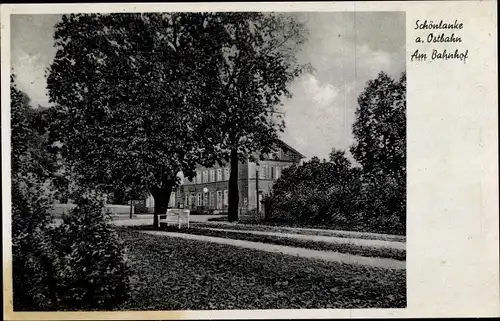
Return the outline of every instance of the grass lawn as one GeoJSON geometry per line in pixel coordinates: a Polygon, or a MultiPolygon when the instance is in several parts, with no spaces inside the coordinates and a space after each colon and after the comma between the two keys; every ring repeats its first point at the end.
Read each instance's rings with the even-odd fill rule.
{"type": "Polygon", "coordinates": [[[133,283],[134,289],[129,300],[116,308],[122,310],[186,310],[231,309],[328,308],[406,308],[406,272],[314,260],[206,242],[148,235],[135,230],[121,227],[117,228],[128,249],[128,254],[135,277],[133,283]]]}
{"type": "Polygon", "coordinates": [[[219,237],[231,239],[243,240],[273,244],[311,249],[324,251],[328,251],[358,255],[371,257],[388,258],[394,259],[402,261],[406,260],[406,251],[401,249],[381,248],[370,247],[351,244],[328,243],[324,242],[311,241],[300,239],[294,239],[285,237],[262,235],[223,231],[216,231],[198,228],[182,229],[182,233],[219,237]]]}
{"type": "MultiPolygon", "coordinates": [[[[211,223],[194,223],[200,227],[206,227],[227,229],[242,230],[270,231],[313,235],[318,235],[348,238],[353,236],[351,235],[333,230],[330,230],[325,227],[321,228],[317,227],[315,231],[305,230],[298,230],[283,226],[273,225],[263,222],[259,224],[252,222],[251,224],[243,221],[236,224],[219,224],[215,221],[209,220],[211,223]]],[[[391,241],[405,242],[407,237],[398,235],[390,235],[370,233],[362,234],[356,232],[355,237],[361,239],[367,239],[391,241]]]]}

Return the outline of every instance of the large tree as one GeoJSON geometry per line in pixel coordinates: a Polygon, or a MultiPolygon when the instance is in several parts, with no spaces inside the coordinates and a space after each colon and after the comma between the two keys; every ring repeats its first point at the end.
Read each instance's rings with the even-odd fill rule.
{"type": "Polygon", "coordinates": [[[214,54],[220,51],[220,44],[213,39],[223,36],[220,24],[210,22],[216,17],[207,13],[161,13],[135,14],[100,14],[63,16],[62,21],[55,26],[55,44],[58,50],[49,71],[48,88],[51,100],[55,105],[52,126],[53,139],[62,142],[61,153],[82,183],[90,183],[105,190],[121,185],[142,186],[149,190],[155,200],[154,225],[158,225],[158,215],[165,212],[172,189],[179,181],[177,174],[181,171],[188,177],[192,177],[196,164],[215,160],[206,155],[215,155],[210,123],[216,110],[219,96],[210,94],[212,87],[217,89],[220,55],[214,54]]]}
{"type": "Polygon", "coordinates": [[[356,111],[356,121],[353,127],[353,132],[356,142],[350,150],[354,157],[362,166],[365,172],[374,174],[381,173],[405,177],[406,169],[406,76],[404,72],[399,80],[395,80],[385,73],[381,72],[376,79],[369,81],[365,89],[358,98],[358,107],[356,111]]]}
{"type": "Polygon", "coordinates": [[[230,162],[228,221],[238,220],[238,164],[253,154],[262,155],[270,152],[276,147],[279,132],[283,130],[284,123],[278,110],[283,98],[292,96],[287,86],[309,66],[301,63],[297,60],[297,54],[307,39],[307,30],[293,15],[270,13],[219,13],[213,22],[223,26],[224,37],[219,38],[223,59],[219,68],[219,86],[216,93],[220,96],[220,109],[215,120],[219,125],[212,128],[219,136],[216,159],[230,162]]]}
{"type": "Polygon", "coordinates": [[[402,74],[399,80],[393,79],[382,71],[376,79],[369,81],[365,89],[358,98],[358,107],[356,113],[356,121],[353,127],[353,132],[356,142],[351,149],[354,158],[362,165],[366,213],[372,220],[379,220],[381,225],[396,226],[395,232],[403,233],[406,225],[406,73],[402,74]]]}

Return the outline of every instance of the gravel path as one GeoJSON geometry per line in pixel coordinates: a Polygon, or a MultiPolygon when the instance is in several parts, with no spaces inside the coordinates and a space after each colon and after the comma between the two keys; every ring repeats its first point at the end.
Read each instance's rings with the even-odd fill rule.
{"type": "Polygon", "coordinates": [[[401,270],[406,268],[406,262],[391,259],[366,257],[334,252],[330,252],[301,248],[255,242],[214,237],[173,232],[155,231],[141,231],[144,233],[159,236],[168,237],[172,237],[210,242],[220,244],[224,244],[276,253],[280,253],[314,259],[351,264],[367,265],[367,266],[401,270]]]}
{"type": "Polygon", "coordinates": [[[406,244],[401,242],[388,241],[369,239],[365,239],[351,238],[327,236],[316,235],[312,235],[289,233],[271,232],[248,230],[236,230],[217,228],[200,227],[198,228],[215,231],[228,232],[241,233],[257,235],[273,236],[303,240],[318,242],[330,243],[351,244],[355,245],[373,247],[380,248],[405,249],[406,244]]]}
{"type": "Polygon", "coordinates": [[[339,230],[329,229],[307,228],[291,227],[281,226],[265,225],[261,225],[241,223],[233,223],[221,221],[208,221],[203,224],[208,224],[216,226],[218,225],[231,226],[235,226],[244,227],[248,230],[252,230],[252,228],[258,229],[263,227],[272,229],[274,228],[283,231],[287,230],[296,233],[300,234],[301,231],[316,234],[315,231],[319,234],[326,233],[331,233],[333,237],[333,235],[343,235],[348,236],[353,238],[366,237],[373,237],[374,239],[378,239],[391,241],[398,242],[406,242],[406,236],[377,233],[366,232],[350,231],[339,230]]]}

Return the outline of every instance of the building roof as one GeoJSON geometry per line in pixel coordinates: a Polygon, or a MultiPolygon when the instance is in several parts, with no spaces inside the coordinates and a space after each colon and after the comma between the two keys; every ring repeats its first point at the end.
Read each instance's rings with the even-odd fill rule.
{"type": "Polygon", "coordinates": [[[301,153],[289,145],[284,142],[285,141],[279,140],[278,139],[278,144],[282,146],[281,147],[289,150],[297,154],[301,160],[302,159],[306,157],[301,153]]]}

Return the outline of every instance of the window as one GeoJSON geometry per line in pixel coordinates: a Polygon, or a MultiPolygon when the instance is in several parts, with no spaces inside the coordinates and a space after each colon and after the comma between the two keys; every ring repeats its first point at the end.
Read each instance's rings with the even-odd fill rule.
{"type": "Polygon", "coordinates": [[[213,170],[210,170],[210,181],[213,182],[215,181],[215,170],[211,169],[213,170]]]}
{"type": "Polygon", "coordinates": [[[208,171],[204,171],[203,174],[203,181],[204,183],[208,182],[208,171]]]}
{"type": "Polygon", "coordinates": [[[189,196],[187,195],[185,195],[185,204],[186,206],[189,205],[189,196]]]}
{"type": "Polygon", "coordinates": [[[205,206],[207,206],[209,201],[208,197],[208,193],[204,193],[203,204],[205,206]]]}
{"type": "Polygon", "coordinates": [[[228,190],[224,190],[224,205],[228,205],[228,190]]]}
{"type": "Polygon", "coordinates": [[[280,167],[277,166],[276,169],[276,174],[275,172],[276,179],[279,179],[280,177],[280,167]]]}
{"type": "Polygon", "coordinates": [[[222,181],[222,169],[217,169],[217,181],[222,181]]]}
{"type": "Polygon", "coordinates": [[[196,172],[196,182],[197,184],[201,184],[201,178],[202,180],[201,173],[202,172],[196,172]]]}
{"type": "Polygon", "coordinates": [[[198,206],[201,206],[201,193],[198,193],[197,198],[197,202],[198,206]]]}
{"type": "Polygon", "coordinates": [[[226,180],[229,180],[229,169],[227,166],[224,170],[224,177],[225,175],[224,179],[226,180]]]}
{"type": "Polygon", "coordinates": [[[221,191],[217,191],[217,209],[222,209],[222,203],[223,205],[222,198],[222,193],[221,191]]]}
{"type": "Polygon", "coordinates": [[[209,204],[210,206],[214,206],[214,194],[213,192],[209,192],[209,204]]]}
{"type": "Polygon", "coordinates": [[[275,168],[271,166],[270,169],[270,177],[273,181],[275,178],[275,168]]]}
{"type": "Polygon", "coordinates": [[[266,179],[267,165],[261,165],[259,171],[259,179],[266,179]]]}

